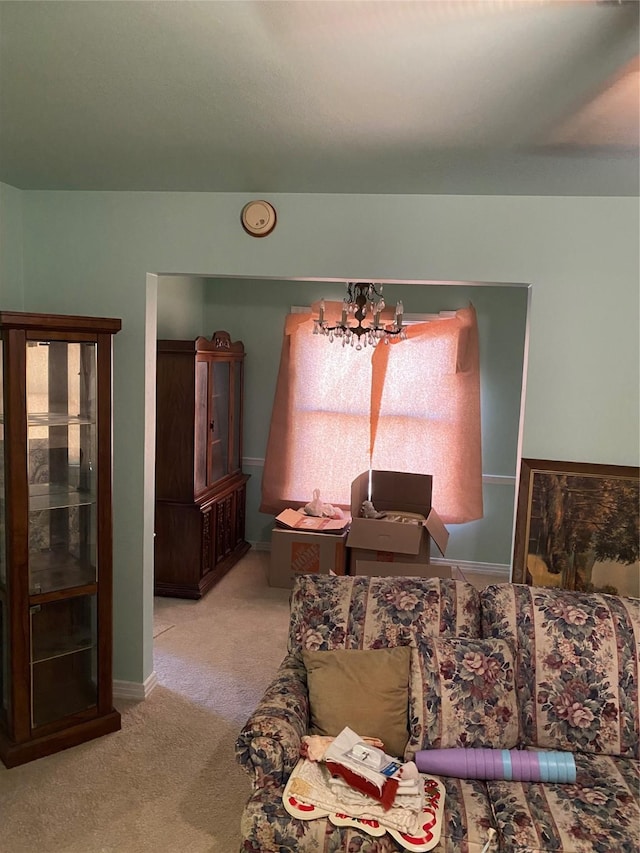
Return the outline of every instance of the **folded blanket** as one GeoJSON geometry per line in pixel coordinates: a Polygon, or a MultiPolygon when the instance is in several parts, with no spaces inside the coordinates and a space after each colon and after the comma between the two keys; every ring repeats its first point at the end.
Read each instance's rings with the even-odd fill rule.
{"type": "Polygon", "coordinates": [[[326,760],[325,765],[334,778],[338,777],[346,783],[346,787],[366,795],[379,802],[386,811],[393,805],[398,787],[398,781],[393,778],[387,779],[380,787],[350,769],[337,762],[326,760]]]}
{"type": "Polygon", "coordinates": [[[283,799],[290,796],[321,808],[328,813],[345,812],[353,817],[376,821],[386,829],[392,829],[410,835],[420,834],[423,822],[424,792],[422,788],[412,796],[408,795],[397,798],[393,805],[387,810],[378,802],[345,784],[340,786],[330,782],[330,773],[324,764],[301,759],[296,766],[287,783],[283,799]]]}

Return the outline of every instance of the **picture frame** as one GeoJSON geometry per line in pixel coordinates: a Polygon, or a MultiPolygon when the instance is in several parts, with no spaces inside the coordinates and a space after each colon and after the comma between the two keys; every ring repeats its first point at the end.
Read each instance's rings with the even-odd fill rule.
{"type": "Polygon", "coordinates": [[[640,598],[640,520],[640,471],[639,467],[522,459],[517,496],[512,582],[587,591],[596,591],[640,598]]]}

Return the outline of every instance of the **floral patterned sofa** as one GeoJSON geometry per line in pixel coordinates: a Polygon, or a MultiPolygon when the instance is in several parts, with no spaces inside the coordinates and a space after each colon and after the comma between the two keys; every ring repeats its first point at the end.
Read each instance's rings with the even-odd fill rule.
{"type": "Polygon", "coordinates": [[[373,837],[355,828],[334,826],[326,817],[307,822],[291,817],[281,803],[284,786],[299,758],[301,739],[309,728],[309,702],[303,650],[370,649],[409,645],[413,656],[408,708],[410,736],[404,758],[427,746],[493,746],[570,751],[576,756],[576,784],[529,783],[441,777],[446,789],[443,830],[435,853],[480,853],[484,850],[529,853],[637,853],[640,848],[640,735],[638,681],[640,637],[639,600],[509,584],[492,585],[479,590],[463,581],[440,579],[305,575],[297,578],[292,592],[288,652],[267,692],[236,740],[236,758],[252,777],[252,792],[241,819],[243,853],[393,853],[405,849],[389,835],[373,837]],[[439,644],[458,650],[452,658],[434,667],[433,649],[439,644]],[[452,673],[461,661],[476,668],[471,682],[452,673]],[[501,694],[492,690],[492,678],[503,677],[508,689],[501,694]],[[498,650],[510,649],[511,663],[498,650]],[[479,655],[478,639],[489,648],[479,655]],[[504,743],[506,732],[518,742],[504,743]]]}

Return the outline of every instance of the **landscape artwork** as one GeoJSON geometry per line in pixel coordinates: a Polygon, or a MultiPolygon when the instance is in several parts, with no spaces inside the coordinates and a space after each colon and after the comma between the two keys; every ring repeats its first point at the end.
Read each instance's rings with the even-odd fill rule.
{"type": "Polygon", "coordinates": [[[522,459],[516,517],[513,582],[533,585],[640,597],[640,469],[636,467],[556,462],[545,460],[522,459]]]}

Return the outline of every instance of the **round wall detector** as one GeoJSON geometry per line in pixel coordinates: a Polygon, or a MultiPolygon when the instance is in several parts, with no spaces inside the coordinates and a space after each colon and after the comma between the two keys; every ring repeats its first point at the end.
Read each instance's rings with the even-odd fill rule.
{"type": "Polygon", "coordinates": [[[271,233],[275,227],[277,218],[275,209],[271,204],[263,200],[255,200],[248,203],[243,207],[241,215],[241,220],[243,227],[248,234],[255,237],[264,237],[271,233]]]}

